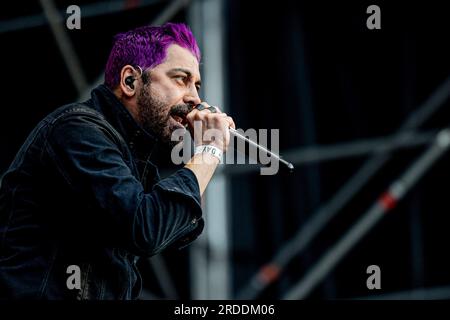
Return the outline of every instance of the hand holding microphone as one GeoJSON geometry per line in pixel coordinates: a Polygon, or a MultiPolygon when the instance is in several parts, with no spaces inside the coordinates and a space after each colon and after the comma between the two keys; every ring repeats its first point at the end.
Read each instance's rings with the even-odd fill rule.
{"type": "Polygon", "coordinates": [[[193,135],[194,142],[196,146],[205,145],[209,145],[218,148],[222,153],[227,151],[230,141],[230,133],[229,128],[235,128],[234,120],[225,113],[222,113],[218,107],[214,107],[204,102],[203,102],[195,107],[186,116],[189,129],[193,135]]]}
{"type": "Polygon", "coordinates": [[[294,169],[294,166],[263,146],[253,141],[236,131],[233,119],[226,114],[221,112],[218,107],[211,106],[204,102],[195,106],[186,116],[186,118],[189,130],[194,133],[194,142],[196,146],[201,146],[205,149],[205,146],[212,146],[211,150],[202,149],[205,151],[210,151],[216,148],[220,150],[220,155],[227,150],[229,145],[231,136],[234,136],[239,139],[263,152],[282,163],[291,171],[294,169]],[[207,130],[214,130],[214,138],[210,139],[209,135],[203,134],[207,130]],[[195,123],[201,123],[201,130],[194,130],[195,123]]]}

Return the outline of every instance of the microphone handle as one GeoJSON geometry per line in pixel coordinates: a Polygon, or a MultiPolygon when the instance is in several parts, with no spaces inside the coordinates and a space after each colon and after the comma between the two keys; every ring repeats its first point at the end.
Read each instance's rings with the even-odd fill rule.
{"type": "Polygon", "coordinates": [[[232,128],[229,128],[229,130],[230,134],[244,141],[260,150],[265,152],[269,155],[285,165],[286,165],[289,170],[293,170],[294,168],[293,164],[284,160],[278,155],[272,152],[263,146],[251,140],[247,137],[243,135],[236,130],[232,128]]]}

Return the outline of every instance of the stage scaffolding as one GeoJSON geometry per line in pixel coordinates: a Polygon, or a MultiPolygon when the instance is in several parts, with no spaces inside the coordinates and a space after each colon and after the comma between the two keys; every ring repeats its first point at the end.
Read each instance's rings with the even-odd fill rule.
{"type": "MultiPolygon", "coordinates": [[[[305,299],[311,292],[365,234],[369,232],[383,216],[384,212],[393,209],[409,189],[419,182],[419,178],[447,151],[450,141],[449,129],[441,128],[420,132],[419,127],[447,102],[450,92],[450,76],[429,97],[399,128],[397,132],[390,136],[354,141],[328,146],[316,146],[280,151],[286,159],[298,166],[310,163],[356,157],[368,156],[367,160],[335,195],[322,205],[288,242],[281,247],[271,260],[262,266],[241,289],[235,298],[231,293],[229,221],[231,217],[228,206],[229,196],[228,189],[229,179],[232,175],[253,173],[260,169],[258,165],[221,166],[208,188],[203,205],[207,224],[205,233],[191,247],[192,290],[191,294],[194,299],[257,299],[267,286],[277,281],[291,260],[302,253],[314,238],[391,158],[393,153],[401,149],[428,146],[421,156],[399,177],[389,187],[367,211],[306,273],[302,279],[283,295],[283,299],[305,299]],[[214,194],[214,201],[210,200],[210,194],[214,194]]],[[[159,25],[169,20],[182,9],[189,12],[189,23],[197,36],[206,62],[201,66],[205,84],[204,93],[206,98],[211,97],[227,109],[225,60],[223,54],[228,46],[224,38],[226,17],[223,13],[223,0],[176,0],[172,1],[102,1],[82,7],[83,13],[87,17],[120,12],[166,2],[166,8],[152,21],[151,25],[159,25]]],[[[48,24],[50,30],[54,36],[80,100],[86,99],[93,88],[104,81],[102,72],[92,84],[88,84],[81,64],[64,26],[63,11],[56,8],[53,0],[40,0],[43,13],[0,22],[0,33],[16,31],[48,24]]],[[[177,287],[172,280],[163,259],[158,255],[149,260],[164,293],[163,298],[145,290],[142,295],[142,299],[178,299],[177,287]]],[[[388,299],[405,298],[450,297],[449,287],[443,287],[429,290],[421,289],[389,294],[378,297],[388,299]]]]}

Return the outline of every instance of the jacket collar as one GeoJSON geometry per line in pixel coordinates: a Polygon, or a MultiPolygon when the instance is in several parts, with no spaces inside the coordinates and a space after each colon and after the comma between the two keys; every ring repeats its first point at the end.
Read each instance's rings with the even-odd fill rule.
{"type": "Polygon", "coordinates": [[[91,91],[91,100],[94,108],[105,116],[107,120],[122,136],[132,151],[140,158],[144,159],[148,158],[156,145],[158,140],[153,132],[150,132],[142,128],[134,119],[126,107],[121,103],[110,89],[106,85],[102,84],[91,91]]]}

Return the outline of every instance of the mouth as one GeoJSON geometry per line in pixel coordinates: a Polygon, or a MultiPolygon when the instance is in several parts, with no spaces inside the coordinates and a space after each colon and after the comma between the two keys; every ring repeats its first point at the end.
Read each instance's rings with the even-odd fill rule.
{"type": "Polygon", "coordinates": [[[188,122],[186,119],[187,114],[193,109],[193,106],[185,104],[180,104],[182,105],[177,105],[171,108],[170,112],[169,113],[170,118],[172,118],[171,122],[173,122],[175,126],[180,127],[187,128],[188,126],[188,122]]]}
{"type": "Polygon", "coordinates": [[[182,116],[172,114],[170,117],[172,120],[178,124],[177,126],[185,128],[187,128],[188,123],[187,122],[184,117],[180,117],[182,116]]]}

